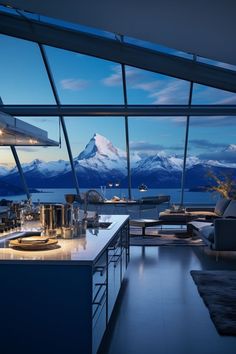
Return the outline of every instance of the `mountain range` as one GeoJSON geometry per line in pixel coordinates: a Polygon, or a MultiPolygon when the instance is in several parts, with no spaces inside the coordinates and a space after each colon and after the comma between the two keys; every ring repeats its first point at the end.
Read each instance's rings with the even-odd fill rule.
{"type": "MultiPolygon", "coordinates": [[[[97,188],[102,185],[106,185],[110,182],[119,182],[121,187],[127,187],[127,169],[126,152],[116,147],[105,137],[96,133],[87,144],[85,148],[74,160],[75,169],[78,177],[79,184],[81,188],[97,188]]],[[[180,188],[180,184],[182,172],[183,159],[175,155],[169,155],[162,151],[160,151],[155,154],[147,157],[142,157],[136,153],[131,153],[131,167],[132,185],[135,189],[139,184],[144,183],[150,188],[180,188]]],[[[60,160],[47,162],[37,159],[29,163],[22,164],[22,168],[27,182],[30,188],[68,188],[73,187],[73,180],[69,161],[60,160]]],[[[206,186],[212,184],[212,180],[208,176],[209,169],[217,175],[230,173],[235,176],[235,164],[225,164],[216,160],[201,160],[195,156],[188,156],[186,164],[186,173],[185,182],[186,188],[194,188],[200,186],[206,186]]],[[[17,166],[10,170],[0,165],[0,182],[10,185],[19,185],[19,176],[17,166]]],[[[229,145],[228,151],[232,151],[236,150],[236,145],[229,145]]]]}

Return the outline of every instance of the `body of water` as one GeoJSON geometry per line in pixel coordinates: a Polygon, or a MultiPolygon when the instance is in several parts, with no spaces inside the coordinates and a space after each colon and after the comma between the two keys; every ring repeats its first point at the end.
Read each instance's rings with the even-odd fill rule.
{"type": "MultiPolygon", "coordinates": [[[[72,188],[68,189],[39,189],[40,193],[32,193],[32,202],[49,203],[65,203],[65,194],[76,194],[76,190],[72,188]]],[[[180,203],[181,193],[181,189],[150,189],[145,192],[141,192],[137,189],[132,189],[132,199],[139,199],[143,197],[151,196],[166,195],[170,195],[171,199],[171,203],[176,204],[180,203]]],[[[184,194],[184,205],[199,204],[207,204],[214,205],[219,197],[216,193],[208,192],[189,192],[187,189],[184,194]]],[[[128,198],[128,189],[112,188],[106,188],[104,192],[105,198],[110,199],[114,196],[123,197],[128,198]]],[[[20,201],[26,199],[26,195],[19,195],[15,196],[1,196],[2,200],[4,198],[9,200],[20,201]]],[[[83,193],[87,191],[87,189],[81,189],[80,192],[83,193]]],[[[101,193],[100,187],[97,191],[101,193]]]]}

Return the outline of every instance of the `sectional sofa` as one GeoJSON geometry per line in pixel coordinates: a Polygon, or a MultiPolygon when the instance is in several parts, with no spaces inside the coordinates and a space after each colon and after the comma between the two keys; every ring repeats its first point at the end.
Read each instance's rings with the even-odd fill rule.
{"type": "Polygon", "coordinates": [[[236,200],[222,199],[216,204],[214,211],[207,211],[207,215],[204,221],[203,217],[205,212],[200,210],[190,211],[195,217],[199,216],[200,220],[197,219],[193,221],[188,223],[188,229],[194,234],[200,236],[207,245],[212,249],[219,251],[236,251],[236,200]]]}

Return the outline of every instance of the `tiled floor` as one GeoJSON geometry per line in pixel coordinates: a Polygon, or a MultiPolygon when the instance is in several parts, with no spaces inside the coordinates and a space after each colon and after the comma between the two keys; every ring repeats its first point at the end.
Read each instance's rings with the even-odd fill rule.
{"type": "Polygon", "coordinates": [[[231,269],[236,270],[236,255],[225,255],[216,261],[215,256],[206,251],[205,247],[173,246],[149,247],[131,247],[131,260],[128,268],[125,286],[122,288],[117,308],[110,328],[101,348],[101,354],[207,354],[236,353],[236,337],[219,336],[209,316],[208,310],[205,306],[189,273],[193,269],[231,269]]]}

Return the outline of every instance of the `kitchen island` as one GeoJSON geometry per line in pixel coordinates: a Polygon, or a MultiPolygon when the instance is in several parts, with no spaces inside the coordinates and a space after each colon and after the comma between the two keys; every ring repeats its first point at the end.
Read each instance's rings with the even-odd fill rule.
{"type": "MultiPolygon", "coordinates": [[[[102,221],[111,223],[110,229],[87,229],[85,237],[70,239],[59,239],[57,245],[53,249],[38,251],[26,251],[9,248],[8,241],[1,240],[0,257],[0,274],[1,288],[0,292],[1,306],[1,317],[0,332],[2,353],[11,354],[19,352],[27,354],[49,353],[53,354],[78,353],[85,354],[96,353],[108,324],[125,274],[129,259],[129,244],[128,215],[110,215],[102,217],[102,221]]],[[[16,233],[12,237],[17,237],[16,233]]]]}

